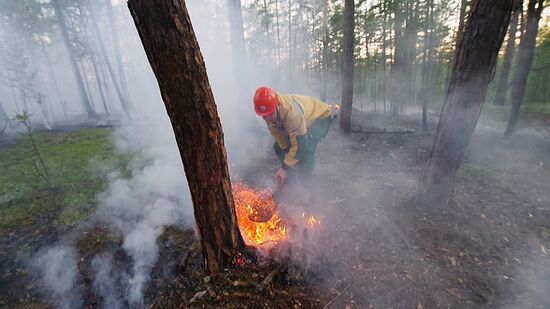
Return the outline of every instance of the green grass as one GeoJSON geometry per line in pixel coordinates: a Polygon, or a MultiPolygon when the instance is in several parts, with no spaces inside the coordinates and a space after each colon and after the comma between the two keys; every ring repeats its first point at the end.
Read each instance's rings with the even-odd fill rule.
{"type": "Polygon", "coordinates": [[[106,181],[104,173],[98,172],[100,166],[105,170],[117,169],[123,171],[127,171],[127,166],[131,156],[116,154],[111,139],[113,129],[103,128],[89,128],[60,133],[36,133],[35,137],[41,153],[50,175],[52,186],[47,183],[36,170],[35,165],[36,158],[32,151],[31,144],[27,136],[23,136],[13,144],[0,149],[0,233],[12,228],[28,225],[37,224],[41,217],[50,216],[55,216],[55,225],[70,226],[86,217],[95,207],[96,194],[105,189],[106,181]]]}

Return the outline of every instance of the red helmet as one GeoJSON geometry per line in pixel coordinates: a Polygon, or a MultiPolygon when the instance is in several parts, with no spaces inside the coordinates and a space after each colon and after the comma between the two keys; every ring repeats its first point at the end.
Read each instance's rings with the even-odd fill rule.
{"type": "Polygon", "coordinates": [[[263,87],[259,87],[256,91],[254,97],[254,106],[256,114],[260,116],[266,116],[272,114],[275,110],[279,101],[276,93],[270,88],[265,86],[263,87]]]}

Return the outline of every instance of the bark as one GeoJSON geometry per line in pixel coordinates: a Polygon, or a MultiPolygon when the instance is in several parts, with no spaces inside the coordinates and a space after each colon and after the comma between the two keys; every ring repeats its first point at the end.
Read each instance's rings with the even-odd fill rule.
{"type": "Polygon", "coordinates": [[[505,133],[507,137],[513,134],[518,120],[521,106],[523,103],[529,74],[533,61],[537,35],[538,31],[538,24],[543,10],[544,0],[529,0],[525,33],[523,39],[520,43],[515,67],[515,71],[511,85],[510,102],[512,107],[509,121],[505,133]]]}
{"type": "Polygon", "coordinates": [[[62,36],[63,43],[69,55],[69,59],[71,67],[78,89],[83,105],[88,117],[93,118],[97,117],[96,113],[86,91],[83,79],[79,71],[75,53],[71,45],[68,31],[64,14],[63,14],[59,0],[52,0],[51,4],[54,10],[55,15],[57,18],[60,29],[62,36]]]}
{"type": "Polygon", "coordinates": [[[340,122],[340,127],[346,132],[350,132],[351,128],[351,119],[353,95],[353,85],[354,63],[354,0],[345,0],[345,4],[343,22],[344,41],[343,52],[343,78],[342,101],[342,108],[340,122]]]}
{"type": "Polygon", "coordinates": [[[493,76],[499,50],[502,44],[509,22],[514,0],[473,0],[470,17],[467,22],[463,36],[456,50],[456,61],[454,65],[445,103],[441,115],[432,150],[423,171],[421,188],[418,196],[418,200],[433,206],[446,206],[452,194],[452,184],[478,120],[489,84],[493,76]]]}
{"type": "Polygon", "coordinates": [[[233,263],[236,256],[245,246],[239,231],[228,169],[222,130],[213,95],[209,83],[204,63],[184,0],[129,0],[128,4],[149,60],[159,84],[164,103],[171,121],[189,185],[194,207],[194,213],[200,237],[205,269],[209,273],[217,273],[233,263]]]}
{"type": "Polygon", "coordinates": [[[506,102],[506,94],[508,87],[509,75],[511,67],[512,61],[515,51],[515,43],[518,21],[520,13],[522,9],[522,0],[515,0],[514,7],[510,23],[509,32],[509,36],[505,52],[505,56],[504,61],[502,66],[502,70],[496,92],[494,100],[494,105],[504,106],[506,102]]]}
{"type": "MultiPolygon", "coordinates": [[[[459,22],[455,43],[455,47],[458,48],[459,43],[462,39],[466,17],[467,10],[469,5],[468,0],[461,0],[461,3],[459,17],[459,22]]],[[[454,65],[455,59],[453,56],[453,60],[451,63],[451,67],[455,66],[454,65]]],[[[453,54],[456,56],[457,54],[458,53],[453,54]]]]}

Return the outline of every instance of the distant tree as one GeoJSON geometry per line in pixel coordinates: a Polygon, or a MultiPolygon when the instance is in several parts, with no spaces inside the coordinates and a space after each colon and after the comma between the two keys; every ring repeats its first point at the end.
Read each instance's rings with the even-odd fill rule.
{"type": "Polygon", "coordinates": [[[513,134],[518,120],[521,106],[524,100],[528,77],[533,62],[533,58],[538,30],[538,25],[544,6],[544,0],[529,0],[527,12],[526,30],[519,46],[518,54],[516,60],[515,71],[512,79],[510,93],[510,99],[511,107],[510,118],[505,132],[505,136],[509,136],[513,134]]]}
{"type": "Polygon", "coordinates": [[[247,89],[248,77],[248,69],[245,44],[241,0],[227,0],[228,14],[230,34],[231,40],[230,39],[234,76],[235,76],[234,80],[236,85],[239,89],[239,95],[242,96],[243,90],[247,89]]]}
{"type": "Polygon", "coordinates": [[[433,42],[433,20],[434,0],[428,0],[426,6],[426,15],[424,36],[424,60],[422,73],[421,86],[419,94],[419,100],[422,106],[422,126],[424,131],[427,131],[428,127],[428,122],[427,118],[428,110],[428,103],[431,98],[432,79],[434,51],[433,42]]]}
{"type": "Polygon", "coordinates": [[[354,18],[355,7],[354,0],[345,0],[344,16],[343,21],[344,41],[343,64],[343,69],[342,73],[343,77],[342,102],[342,109],[340,121],[340,126],[345,132],[349,132],[351,129],[351,120],[353,97],[353,86],[354,62],[354,45],[355,37],[354,33],[355,23],[355,16],[354,18]]]}
{"type": "Polygon", "coordinates": [[[202,55],[192,27],[184,0],[129,0],[128,4],[148,57],[159,84],[162,96],[171,121],[189,185],[194,207],[194,213],[201,241],[202,251],[207,272],[215,273],[232,264],[236,256],[246,246],[239,231],[233,198],[221,125],[219,120],[213,95],[209,83],[202,55]]]}
{"type": "Polygon", "coordinates": [[[509,30],[508,40],[505,51],[505,55],[500,74],[500,77],[495,95],[494,102],[495,105],[504,106],[506,101],[506,96],[507,90],[509,86],[509,75],[511,67],[512,61],[515,51],[515,44],[518,22],[522,8],[523,4],[523,0],[515,0],[509,30]]]}
{"type": "Polygon", "coordinates": [[[451,197],[453,181],[478,120],[485,97],[488,85],[492,79],[499,51],[506,33],[514,0],[473,0],[469,17],[462,38],[457,47],[454,65],[445,103],[441,115],[435,138],[435,142],[423,171],[421,188],[417,197],[421,201],[434,206],[445,206],[451,197]]]}
{"type": "Polygon", "coordinates": [[[83,103],[84,109],[88,117],[98,117],[88,96],[84,81],[79,69],[77,62],[77,57],[74,49],[72,45],[66,20],[60,0],[51,0],[51,4],[54,10],[62,36],[63,43],[69,55],[69,58],[73,75],[77,84],[78,89],[81,99],[83,103]]]}

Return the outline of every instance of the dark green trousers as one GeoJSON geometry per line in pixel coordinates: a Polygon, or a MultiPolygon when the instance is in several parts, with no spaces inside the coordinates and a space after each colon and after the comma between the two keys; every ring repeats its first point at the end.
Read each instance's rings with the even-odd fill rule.
{"type": "MultiPolygon", "coordinates": [[[[318,143],[327,136],[331,123],[331,117],[320,119],[317,120],[308,127],[306,134],[297,137],[298,149],[296,156],[298,163],[296,171],[300,174],[309,174],[313,171],[315,164],[315,154],[318,143]]],[[[289,149],[282,149],[276,141],[273,146],[276,154],[281,162],[283,164],[285,156],[289,149]]]]}

